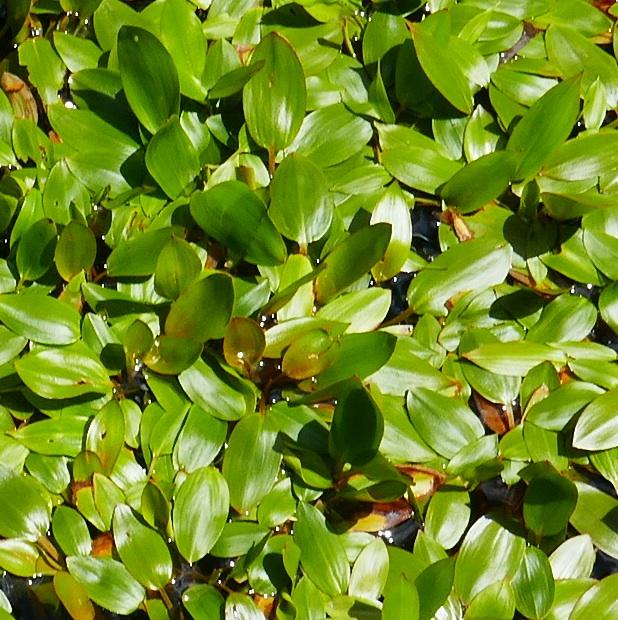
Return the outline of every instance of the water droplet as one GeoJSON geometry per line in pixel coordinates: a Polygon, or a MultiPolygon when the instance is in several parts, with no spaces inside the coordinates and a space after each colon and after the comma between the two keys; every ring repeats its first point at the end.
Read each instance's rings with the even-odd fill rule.
{"type": "Polygon", "coordinates": [[[586,286],[587,290],[592,290],[593,286],[593,284],[589,283],[587,283],[586,286]]]}

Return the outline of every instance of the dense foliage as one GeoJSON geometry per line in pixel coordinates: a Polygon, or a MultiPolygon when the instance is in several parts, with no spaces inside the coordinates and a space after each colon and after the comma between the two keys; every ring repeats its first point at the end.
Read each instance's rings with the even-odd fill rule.
{"type": "Polygon", "coordinates": [[[164,619],[489,619],[532,618],[595,620],[618,618],[618,414],[618,74],[614,3],[579,0],[296,0],[163,0],[127,3],[109,0],[14,0],[0,4],[1,85],[0,100],[0,564],[0,619],[52,617],[80,620],[115,614],[164,619]]]}

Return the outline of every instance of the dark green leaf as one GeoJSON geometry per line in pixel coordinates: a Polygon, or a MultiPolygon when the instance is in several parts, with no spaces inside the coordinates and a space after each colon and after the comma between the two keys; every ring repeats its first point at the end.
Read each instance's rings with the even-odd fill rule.
{"type": "Polygon", "coordinates": [[[391,225],[384,223],[380,223],[362,229],[351,235],[335,247],[331,253],[326,257],[324,269],[318,273],[315,283],[316,297],[321,304],[325,303],[334,297],[368,271],[384,256],[391,236],[391,225]]]}
{"type": "Polygon", "coordinates": [[[91,269],[96,257],[96,240],[91,230],[81,223],[76,220],[72,220],[62,231],[55,249],[54,260],[59,274],[67,281],[71,280],[72,278],[83,270],[87,271],[91,269]]]}
{"type": "Polygon", "coordinates": [[[147,146],[145,160],[149,172],[169,197],[175,199],[199,172],[200,166],[198,155],[191,141],[180,124],[178,116],[174,115],[162,124],[147,146]]]}
{"type": "Polygon", "coordinates": [[[167,335],[180,338],[188,338],[202,342],[210,339],[223,337],[231,317],[234,301],[234,292],[231,278],[225,273],[214,273],[188,286],[172,305],[169,313],[165,322],[165,331],[167,335]]]}
{"type": "Polygon", "coordinates": [[[244,184],[237,181],[225,181],[205,192],[194,192],[191,201],[191,215],[205,232],[224,244],[234,257],[243,257],[250,262],[263,265],[271,265],[282,263],[286,256],[286,249],[280,235],[267,215],[266,207],[259,197],[244,184]]]}
{"type": "Polygon", "coordinates": [[[154,135],[172,115],[179,113],[180,91],[178,74],[172,58],[161,42],[153,34],[139,27],[123,25],[118,32],[118,58],[123,88],[130,106],[140,122],[154,135]]]}
{"type": "Polygon", "coordinates": [[[367,463],[376,455],[383,435],[384,425],[382,415],[376,404],[364,387],[352,384],[347,391],[339,397],[333,417],[329,438],[329,452],[340,464],[349,463],[353,466],[359,466],[367,463]]]}
{"type": "Polygon", "coordinates": [[[458,171],[446,184],[441,191],[441,195],[447,204],[456,206],[461,213],[467,213],[478,209],[499,196],[505,191],[515,172],[516,164],[516,157],[508,151],[497,151],[492,153],[482,156],[458,171]]]}

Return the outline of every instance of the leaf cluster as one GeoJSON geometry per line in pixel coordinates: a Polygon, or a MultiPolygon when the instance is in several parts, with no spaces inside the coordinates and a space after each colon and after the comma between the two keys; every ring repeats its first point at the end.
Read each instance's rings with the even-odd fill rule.
{"type": "Polygon", "coordinates": [[[16,0],[0,5],[0,569],[0,617],[103,618],[107,614],[162,619],[405,619],[617,618],[618,552],[618,120],[617,9],[586,0],[375,0],[160,0],[127,4],[118,0],[16,0]]]}

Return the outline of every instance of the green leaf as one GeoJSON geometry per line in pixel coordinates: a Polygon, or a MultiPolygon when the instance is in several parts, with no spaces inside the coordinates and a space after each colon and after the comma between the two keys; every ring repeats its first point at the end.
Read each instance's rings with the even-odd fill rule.
{"type": "Polygon", "coordinates": [[[16,440],[30,450],[39,454],[74,457],[82,451],[83,439],[87,421],[85,417],[67,416],[54,419],[43,419],[21,426],[11,434],[16,440]]]}
{"type": "Polygon", "coordinates": [[[409,581],[404,574],[401,573],[394,586],[390,588],[384,599],[382,616],[383,620],[419,620],[419,595],[414,584],[409,581]]]}
{"type": "Polygon", "coordinates": [[[52,531],[54,538],[66,556],[89,555],[91,551],[91,539],[86,522],[82,516],[74,509],[65,505],[57,507],[54,512],[52,520],[52,531]]]}
{"type": "Polygon", "coordinates": [[[484,344],[474,350],[464,353],[463,356],[486,370],[504,375],[517,376],[524,376],[535,366],[545,361],[549,361],[562,364],[566,361],[564,353],[545,344],[519,341],[484,344]]]}
{"type": "Polygon", "coordinates": [[[513,153],[506,151],[497,151],[480,157],[459,170],[446,184],[441,190],[441,196],[448,204],[456,207],[460,213],[467,213],[477,210],[489,202],[499,197],[506,189],[514,176],[516,165],[516,159],[513,153]]]}
{"type": "Polygon", "coordinates": [[[73,35],[58,30],[53,33],[53,42],[56,50],[69,70],[73,73],[77,72],[83,69],[96,68],[102,51],[94,41],[73,35]]]}
{"type": "Polygon", "coordinates": [[[79,345],[70,347],[39,350],[28,353],[15,363],[15,368],[22,381],[36,394],[45,398],[56,399],[71,398],[85,394],[95,393],[102,394],[110,393],[112,386],[106,369],[86,348],[79,345]]]}
{"type": "Polygon", "coordinates": [[[96,241],[93,232],[83,224],[76,220],[72,220],[64,228],[61,233],[55,249],[54,260],[57,269],[59,273],[67,282],[82,271],[89,271],[93,266],[96,256],[96,241]]]}
{"type": "Polygon", "coordinates": [[[575,508],[577,501],[577,489],[571,481],[550,471],[542,470],[529,482],[524,499],[523,514],[526,526],[534,532],[539,540],[542,536],[551,536],[559,534],[564,531],[569,519],[575,508]]]}
{"type": "Polygon", "coordinates": [[[519,568],[513,579],[512,583],[516,601],[516,607],[526,618],[542,619],[549,611],[553,603],[555,586],[550,565],[546,555],[539,549],[529,546],[525,551],[519,568]]]}
{"type": "Polygon", "coordinates": [[[189,474],[181,484],[176,494],[172,516],[176,544],[180,553],[189,562],[194,562],[205,556],[213,547],[220,535],[227,519],[229,507],[229,495],[228,486],[224,478],[219,471],[211,467],[205,467],[197,470],[189,474]]]}
{"type": "Polygon", "coordinates": [[[480,592],[490,585],[503,580],[513,578],[519,567],[526,547],[525,539],[515,535],[495,521],[483,516],[476,521],[466,535],[460,549],[455,566],[455,589],[463,602],[469,602],[480,592]]]}
{"type": "Polygon", "coordinates": [[[206,41],[201,28],[201,23],[195,12],[195,8],[193,4],[184,0],[172,0],[164,3],[161,13],[161,39],[174,60],[178,73],[181,94],[202,102],[207,92],[202,81],[202,76],[206,63],[206,41]]]}
{"type": "Polygon", "coordinates": [[[451,178],[461,168],[460,164],[435,151],[429,151],[420,146],[399,145],[392,148],[387,148],[382,154],[382,163],[387,171],[404,184],[428,193],[437,193],[438,189],[451,178]]]}
{"type": "MultiPolygon", "coordinates": [[[[604,85],[608,98],[608,107],[612,109],[618,102],[618,69],[611,55],[606,53],[600,46],[594,44],[582,30],[569,19],[566,23],[557,22],[550,25],[546,32],[545,43],[549,60],[567,77],[582,74],[582,85],[584,93],[597,79],[604,85]]],[[[571,13],[574,8],[582,3],[570,4],[567,9],[571,13]]],[[[583,19],[588,23],[592,16],[583,19]]],[[[594,11],[594,17],[599,16],[599,12],[594,11]]]]}
{"type": "Polygon", "coordinates": [[[321,168],[334,165],[344,161],[362,150],[372,136],[372,128],[370,123],[349,111],[343,104],[339,103],[325,107],[321,107],[310,114],[305,118],[300,129],[294,141],[287,150],[305,156],[321,168]]]}
{"type": "Polygon", "coordinates": [[[391,225],[384,223],[379,223],[372,226],[368,226],[354,233],[339,243],[325,259],[325,267],[319,272],[315,281],[316,297],[322,305],[334,297],[368,271],[384,256],[391,236],[391,225]]]}
{"type": "Polygon", "coordinates": [[[615,236],[618,224],[618,209],[611,207],[606,209],[598,209],[586,214],[582,219],[583,243],[585,249],[595,266],[606,275],[612,279],[618,278],[618,268],[615,260],[618,255],[618,241],[615,236]]]}
{"type": "Polygon", "coordinates": [[[278,167],[273,177],[270,188],[271,197],[269,216],[280,233],[304,246],[324,236],[330,227],[333,211],[333,204],[330,196],[326,179],[321,170],[310,160],[297,154],[291,154],[284,159],[278,167]]]}
{"type": "Polygon", "coordinates": [[[221,617],[222,610],[224,605],[224,599],[218,589],[211,585],[205,584],[190,585],[183,593],[182,601],[184,606],[194,620],[199,620],[209,618],[215,620],[221,617]]]}
{"type": "Polygon", "coordinates": [[[162,248],[157,259],[154,284],[156,292],[169,299],[176,299],[191,283],[195,281],[202,270],[202,262],[193,247],[185,239],[172,238],[162,248]]]}
{"type": "Polygon", "coordinates": [[[429,267],[421,271],[411,283],[407,293],[409,306],[418,314],[430,313],[438,316],[447,314],[445,304],[451,299],[466,291],[480,291],[503,282],[511,267],[512,247],[504,243],[497,245],[488,237],[479,237],[453,246],[438,256],[429,267]]]}
{"type": "Polygon", "coordinates": [[[227,426],[224,422],[213,417],[197,405],[193,405],[189,411],[174,447],[174,458],[179,468],[189,473],[203,467],[210,465],[219,452],[225,441],[227,432],[227,426]]]}
{"type": "Polygon", "coordinates": [[[579,114],[579,100],[580,82],[578,78],[562,81],[549,90],[533,104],[516,126],[507,144],[507,149],[515,153],[518,158],[518,166],[515,174],[516,178],[528,178],[535,175],[548,160],[550,155],[568,138],[579,114]]]}
{"type": "Polygon", "coordinates": [[[227,326],[230,320],[234,303],[234,291],[231,277],[225,273],[214,273],[188,286],[173,303],[165,322],[165,331],[167,335],[180,338],[186,338],[203,342],[210,339],[223,337],[227,326]],[[199,313],[195,313],[197,308],[201,309],[199,313]]]}
{"type": "Polygon", "coordinates": [[[144,588],[134,579],[122,563],[108,557],[76,556],[69,556],[66,561],[69,572],[76,581],[83,586],[91,599],[97,604],[106,609],[115,613],[127,615],[133,613],[143,601],[145,594],[144,588]]]}
{"type": "Polygon", "coordinates": [[[133,154],[140,146],[134,136],[117,127],[104,117],[100,116],[93,111],[85,109],[70,109],[60,104],[49,106],[48,113],[52,126],[72,153],[72,159],[78,153],[84,153],[91,157],[97,154],[96,163],[103,163],[110,167],[119,166],[133,154]]]}
{"type": "Polygon", "coordinates": [[[465,620],[485,620],[489,618],[493,620],[511,620],[515,612],[515,596],[510,582],[507,578],[503,580],[493,583],[478,593],[471,601],[464,616],[465,620]]]}
{"type": "Polygon", "coordinates": [[[596,553],[589,535],[583,534],[568,539],[553,551],[549,559],[553,575],[555,580],[560,580],[585,578],[589,577],[592,571],[596,557],[596,553]]]}
{"type": "Polygon", "coordinates": [[[90,423],[86,437],[85,449],[98,456],[104,474],[110,475],[115,465],[121,451],[124,446],[125,430],[125,421],[123,412],[117,400],[111,400],[98,412],[90,423]]]}
{"type": "Polygon", "coordinates": [[[471,113],[473,104],[472,93],[469,83],[460,66],[449,52],[449,47],[420,23],[410,27],[413,42],[420,65],[431,82],[444,97],[457,109],[467,114],[471,113]]]}
{"type": "Polygon", "coordinates": [[[25,281],[32,281],[41,278],[52,266],[57,237],[56,225],[49,219],[41,219],[29,227],[21,236],[17,248],[16,263],[21,279],[25,281]]]}
{"type": "Polygon", "coordinates": [[[604,288],[599,298],[599,311],[604,321],[612,328],[615,333],[618,333],[618,283],[614,282],[604,288]]]}
{"type": "Polygon", "coordinates": [[[247,521],[230,521],[225,525],[221,535],[210,553],[217,557],[234,557],[247,554],[254,547],[267,537],[269,533],[268,529],[256,523],[247,521]]]}
{"type": "Polygon", "coordinates": [[[612,557],[618,558],[618,541],[616,534],[618,527],[618,500],[589,485],[582,482],[576,482],[578,493],[578,500],[575,510],[571,516],[570,521],[574,528],[583,534],[588,534],[596,546],[612,557]]]}
{"type": "Polygon", "coordinates": [[[248,620],[263,620],[265,616],[254,600],[247,595],[246,594],[234,592],[229,595],[225,602],[225,614],[226,618],[240,618],[248,620]]]}
{"type": "Polygon", "coordinates": [[[265,349],[266,342],[263,330],[257,322],[252,319],[241,317],[235,317],[230,322],[227,327],[224,339],[223,348],[225,360],[231,366],[242,372],[250,375],[253,370],[262,357],[265,349]]]}
{"type": "Polygon", "coordinates": [[[86,589],[68,573],[63,571],[58,571],[53,578],[53,584],[54,590],[60,601],[72,618],[94,618],[96,613],[92,602],[89,598],[86,589]]]}
{"type": "Polygon", "coordinates": [[[408,257],[412,239],[412,227],[410,213],[410,209],[413,205],[413,200],[411,196],[404,193],[396,183],[390,186],[381,196],[373,210],[370,222],[372,224],[383,222],[390,224],[392,229],[391,238],[383,259],[378,262],[372,269],[373,276],[379,282],[390,279],[399,273],[408,257]]]}
{"type": "Polygon", "coordinates": [[[349,463],[353,466],[359,466],[367,463],[376,455],[383,435],[384,424],[381,412],[370,395],[362,385],[356,385],[352,384],[347,391],[340,395],[333,416],[329,438],[329,452],[340,464],[349,463]]]}
{"type": "Polygon", "coordinates": [[[618,142],[618,133],[614,130],[603,130],[597,133],[587,133],[566,142],[560,146],[544,161],[543,174],[548,177],[570,181],[591,179],[613,173],[615,169],[614,159],[618,142]]]}
{"type": "Polygon", "coordinates": [[[33,478],[23,476],[9,469],[4,465],[0,465],[0,499],[4,508],[0,515],[0,535],[5,538],[19,538],[35,542],[47,532],[50,522],[50,504],[42,487],[33,478]]]}
{"type": "Polygon", "coordinates": [[[38,292],[25,292],[18,294],[8,294],[0,295],[0,320],[10,329],[18,335],[42,344],[53,345],[65,345],[75,343],[80,338],[80,315],[73,307],[57,299],[38,292]]]}
{"type": "Polygon", "coordinates": [[[227,373],[213,360],[198,359],[192,366],[180,373],[179,380],[183,389],[193,402],[214,417],[224,420],[236,420],[242,417],[246,412],[254,410],[255,398],[249,399],[239,384],[240,380],[227,373]]]}
{"type": "Polygon", "coordinates": [[[145,160],[148,171],[169,197],[173,199],[180,195],[183,190],[197,175],[200,169],[200,164],[197,153],[191,141],[183,129],[178,116],[174,115],[163,123],[147,145],[145,160]]]}
{"type": "Polygon", "coordinates": [[[484,435],[483,425],[475,414],[462,402],[457,399],[448,397],[419,386],[407,394],[407,406],[410,418],[414,426],[421,436],[435,451],[450,459],[468,444],[484,435]]]}
{"type": "Polygon", "coordinates": [[[203,342],[192,340],[188,338],[162,335],[157,338],[148,352],[143,356],[142,361],[150,368],[156,372],[165,375],[175,375],[184,371],[194,364],[198,360],[203,349],[203,342]]]}
{"type": "Polygon", "coordinates": [[[167,241],[171,238],[171,228],[161,228],[147,230],[127,240],[122,239],[110,254],[107,261],[107,273],[113,277],[136,277],[152,275],[155,271],[159,255],[167,241]]]}
{"type": "Polygon", "coordinates": [[[286,249],[280,235],[267,215],[266,207],[260,198],[243,183],[236,181],[225,181],[204,192],[197,192],[192,195],[190,207],[191,214],[200,227],[209,235],[221,242],[234,257],[244,258],[249,262],[262,265],[274,265],[284,262],[286,255],[286,249]]]}
{"type": "Polygon", "coordinates": [[[584,593],[578,600],[569,617],[570,620],[583,620],[591,618],[601,618],[609,620],[618,613],[618,601],[616,598],[615,593],[618,586],[618,574],[613,574],[603,579],[594,585],[584,593]]]}
{"type": "Polygon", "coordinates": [[[287,40],[277,33],[270,33],[264,37],[254,50],[252,56],[252,63],[264,62],[260,70],[251,78],[243,90],[243,108],[247,125],[252,136],[259,145],[274,153],[290,145],[300,128],[306,110],[306,90],[303,69],[294,50],[287,40]]]}
{"type": "Polygon", "coordinates": [[[228,442],[223,461],[222,471],[229,487],[230,503],[239,513],[243,514],[255,507],[259,502],[271,489],[276,481],[282,455],[274,449],[277,434],[267,418],[260,414],[255,413],[245,416],[234,428],[228,442]]]}
{"type": "Polygon", "coordinates": [[[350,575],[350,569],[343,545],[340,538],[328,530],[323,515],[313,506],[304,502],[299,502],[297,513],[297,520],[294,530],[294,541],[301,550],[301,565],[305,574],[320,590],[331,596],[343,593],[347,591],[350,575]]]}
{"type": "Polygon", "coordinates": [[[155,134],[172,115],[179,113],[180,91],[178,74],[172,58],[161,42],[151,33],[139,27],[123,25],[118,32],[118,59],[122,83],[129,105],[139,120],[150,133],[155,134]]]}
{"type": "Polygon", "coordinates": [[[362,550],[354,563],[350,577],[350,585],[348,589],[349,594],[358,598],[370,600],[377,600],[382,593],[388,572],[388,552],[382,539],[377,538],[371,542],[362,550]]]}
{"type": "Polygon", "coordinates": [[[599,396],[586,406],[577,421],[573,435],[573,446],[580,449],[598,451],[618,447],[618,420],[615,414],[618,403],[618,388],[615,388],[599,396]]]}
{"type": "Polygon", "coordinates": [[[143,524],[136,518],[130,507],[125,504],[120,504],[115,509],[113,519],[113,532],[115,546],[124,565],[135,578],[145,587],[152,590],[159,590],[165,587],[172,577],[172,559],[168,547],[159,533],[143,524]]]}
{"type": "Polygon", "coordinates": [[[337,357],[338,345],[325,330],[315,330],[302,335],[287,348],[282,360],[282,370],[284,374],[293,379],[308,379],[316,377],[330,366],[337,357]]]}
{"type": "Polygon", "coordinates": [[[391,295],[389,291],[378,287],[374,287],[344,294],[334,299],[318,310],[316,318],[349,323],[346,333],[359,333],[373,331],[379,326],[386,316],[390,307],[391,295]]]}
{"type": "Polygon", "coordinates": [[[58,98],[58,92],[62,87],[65,73],[65,69],[61,60],[56,53],[48,39],[39,37],[28,39],[19,45],[19,63],[27,67],[30,81],[36,87],[39,94],[45,104],[51,104],[56,102],[58,98]]]}
{"type": "Polygon", "coordinates": [[[575,341],[582,340],[587,337],[597,321],[597,311],[594,305],[584,297],[565,294],[557,297],[544,308],[540,318],[529,330],[527,336],[527,341],[546,342],[575,341]]]}
{"type": "Polygon", "coordinates": [[[443,487],[431,498],[425,519],[425,532],[445,549],[451,549],[457,544],[467,528],[471,514],[470,505],[470,495],[465,491],[455,487],[443,487]]]}

